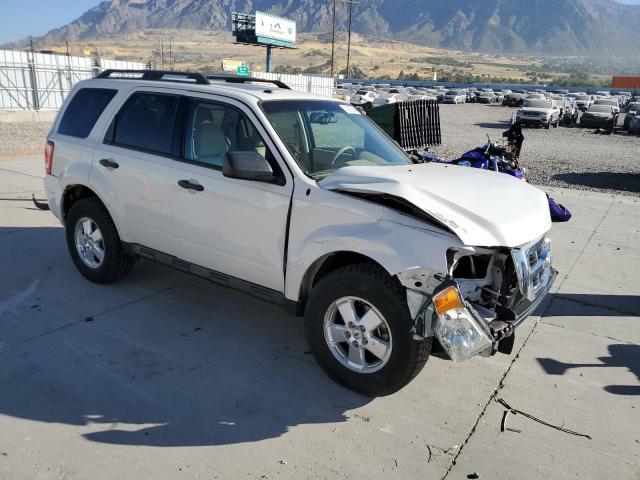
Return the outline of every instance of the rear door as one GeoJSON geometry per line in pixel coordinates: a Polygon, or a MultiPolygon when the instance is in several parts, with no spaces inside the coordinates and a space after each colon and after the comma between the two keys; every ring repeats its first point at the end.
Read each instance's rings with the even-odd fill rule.
{"type": "Polygon", "coordinates": [[[109,125],[102,142],[97,145],[94,152],[90,183],[107,201],[113,216],[117,218],[122,240],[143,245],[171,254],[174,244],[171,198],[173,187],[169,171],[173,162],[172,158],[180,154],[181,129],[177,119],[181,98],[178,93],[167,89],[156,90],[142,87],[133,91],[124,102],[109,125]]]}

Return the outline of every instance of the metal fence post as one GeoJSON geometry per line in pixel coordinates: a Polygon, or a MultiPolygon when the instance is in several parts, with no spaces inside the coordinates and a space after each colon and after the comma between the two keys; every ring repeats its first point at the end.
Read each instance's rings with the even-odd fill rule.
{"type": "Polygon", "coordinates": [[[32,91],[33,105],[34,110],[39,110],[40,108],[39,95],[37,83],[37,77],[35,55],[33,43],[33,40],[30,36],[30,55],[28,55],[28,64],[30,75],[32,91]]]}

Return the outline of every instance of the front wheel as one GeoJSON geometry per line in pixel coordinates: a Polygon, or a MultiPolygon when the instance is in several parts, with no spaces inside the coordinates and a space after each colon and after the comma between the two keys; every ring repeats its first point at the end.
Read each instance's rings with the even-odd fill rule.
{"type": "Polygon", "coordinates": [[[412,321],[406,301],[405,291],[398,281],[376,266],[365,264],[353,264],[341,268],[326,275],[314,286],[306,308],[305,330],[312,353],[322,368],[338,383],[367,396],[378,396],[392,394],[408,384],[423,368],[431,350],[432,338],[415,340],[412,331],[412,321]]]}

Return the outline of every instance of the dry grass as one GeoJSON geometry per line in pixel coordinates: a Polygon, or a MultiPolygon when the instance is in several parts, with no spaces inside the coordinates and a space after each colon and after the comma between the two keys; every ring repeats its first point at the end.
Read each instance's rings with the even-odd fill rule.
{"type": "MultiPolygon", "coordinates": [[[[264,70],[265,48],[233,44],[231,33],[194,30],[145,30],[113,37],[81,42],[70,42],[71,54],[80,54],[85,50],[98,50],[103,57],[148,62],[152,60],[157,68],[162,67],[160,39],[164,37],[164,67],[169,69],[169,39],[171,39],[171,54],[174,70],[187,70],[216,71],[221,69],[222,58],[237,59],[250,63],[253,70],[264,70]]],[[[437,72],[460,70],[477,75],[498,76],[519,79],[528,79],[524,72],[536,69],[537,61],[451,51],[380,39],[354,34],[351,51],[351,65],[356,66],[367,75],[373,77],[388,76],[395,78],[401,70],[406,74],[418,73],[421,78],[430,79],[437,72]],[[424,59],[436,59],[433,63],[424,59]]],[[[331,51],[330,37],[325,34],[300,34],[296,50],[275,50],[273,58],[274,66],[286,66],[303,69],[315,67],[328,74],[331,51]]],[[[340,39],[336,46],[336,71],[346,68],[347,47],[345,39],[340,39]]],[[[49,44],[38,47],[64,52],[64,44],[49,44]]]]}

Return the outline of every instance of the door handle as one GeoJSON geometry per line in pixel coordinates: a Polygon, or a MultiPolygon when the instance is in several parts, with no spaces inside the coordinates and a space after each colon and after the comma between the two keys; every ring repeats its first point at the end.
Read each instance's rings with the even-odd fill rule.
{"type": "Polygon", "coordinates": [[[194,183],[189,180],[178,180],[178,185],[183,188],[190,190],[198,191],[199,192],[204,190],[203,186],[197,183],[194,183]]]}
{"type": "Polygon", "coordinates": [[[116,162],[112,160],[108,159],[102,159],[98,161],[101,165],[107,168],[117,169],[119,166],[120,165],[116,162]]]}

